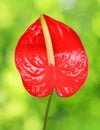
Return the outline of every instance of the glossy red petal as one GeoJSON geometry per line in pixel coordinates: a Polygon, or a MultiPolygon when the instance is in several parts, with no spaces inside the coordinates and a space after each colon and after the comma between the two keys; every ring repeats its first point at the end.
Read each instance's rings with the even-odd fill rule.
{"type": "Polygon", "coordinates": [[[51,94],[55,87],[57,95],[61,96],[62,97],[67,97],[72,95],[79,90],[84,83],[87,77],[88,69],[88,62],[86,54],[84,50],[84,48],[80,39],[78,36],[71,28],[64,24],[51,18],[48,16],[44,15],[45,20],[47,24],[49,30],[53,48],[55,60],[55,64],[54,66],[49,64],[48,61],[46,47],[40,20],[39,18],[34,24],[32,24],[20,39],[16,48],[15,55],[15,62],[18,69],[22,78],[23,83],[27,91],[34,96],[40,97],[44,97],[49,95],[50,94],[51,94]]]}
{"type": "Polygon", "coordinates": [[[60,54],[56,55],[56,91],[59,96],[66,97],[73,95],[74,93],[78,91],[85,81],[87,76],[87,59],[85,54],[84,51],[80,50],[75,51],[75,50],[71,52],[67,52],[60,54]]]}
{"type": "Polygon", "coordinates": [[[59,96],[66,97],[73,95],[74,93],[78,91],[85,81],[87,77],[88,69],[88,63],[85,51],[84,50],[83,46],[79,37],[78,36],[71,28],[64,24],[51,18],[47,16],[45,16],[46,21],[50,32],[53,45],[54,52],[55,56],[55,64],[56,82],[56,92],[59,96]]]}
{"type": "Polygon", "coordinates": [[[55,79],[54,68],[53,66],[48,64],[47,58],[45,45],[44,38],[41,27],[40,20],[38,20],[32,25],[31,25],[25,33],[20,39],[16,48],[15,55],[15,62],[18,69],[22,78],[23,83],[25,88],[31,95],[39,97],[44,97],[49,95],[53,91],[55,83],[55,79]]]}

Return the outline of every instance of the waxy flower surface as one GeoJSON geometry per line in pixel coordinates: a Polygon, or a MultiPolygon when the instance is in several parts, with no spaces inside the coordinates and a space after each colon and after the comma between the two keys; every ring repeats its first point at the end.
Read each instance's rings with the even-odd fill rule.
{"type": "Polygon", "coordinates": [[[57,21],[50,17],[46,15],[41,15],[41,17],[36,20],[26,31],[21,37],[19,40],[15,50],[15,63],[17,68],[20,73],[24,87],[31,95],[38,97],[44,97],[49,95],[55,90],[58,96],[64,97],[68,97],[72,95],[78,91],[84,83],[86,80],[88,72],[88,61],[85,50],[79,37],[73,29],[66,25],[61,22],[57,21]]]}

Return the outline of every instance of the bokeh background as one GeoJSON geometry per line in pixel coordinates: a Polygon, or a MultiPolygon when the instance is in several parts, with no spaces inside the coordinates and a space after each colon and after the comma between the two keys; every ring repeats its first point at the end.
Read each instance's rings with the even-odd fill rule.
{"type": "Polygon", "coordinates": [[[80,91],[79,91],[73,96],[69,98],[63,98],[65,99],[59,97],[54,94],[53,97],[49,114],[48,122],[47,126],[47,130],[100,130],[100,0],[85,0],[87,1],[81,0],[0,0],[0,130],[42,130],[43,121],[47,102],[49,97],[43,98],[42,99],[30,96],[25,90],[22,84],[21,79],[17,70],[14,63],[14,52],[17,42],[19,38],[24,32],[31,23],[32,23],[43,13],[63,22],[72,27],[79,35],[84,45],[89,61],[89,73],[88,78],[86,82],[80,91]]]}

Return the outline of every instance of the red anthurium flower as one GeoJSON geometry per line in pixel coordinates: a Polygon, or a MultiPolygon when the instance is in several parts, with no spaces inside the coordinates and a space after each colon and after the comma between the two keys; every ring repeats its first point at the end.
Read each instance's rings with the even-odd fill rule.
{"type": "Polygon", "coordinates": [[[15,52],[15,60],[16,66],[20,73],[25,89],[32,95],[38,97],[43,97],[47,96],[53,92],[55,90],[58,96],[65,97],[71,96],[79,90],[85,81],[87,77],[88,69],[88,62],[86,54],[81,41],[77,34],[69,27],[68,26],[45,15],[41,15],[41,17],[27,29],[25,33],[23,34],[18,43],[15,52]]]}

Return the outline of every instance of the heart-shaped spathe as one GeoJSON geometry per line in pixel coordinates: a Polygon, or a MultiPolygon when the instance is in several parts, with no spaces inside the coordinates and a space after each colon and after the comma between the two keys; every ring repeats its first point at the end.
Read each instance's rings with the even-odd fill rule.
{"type": "Polygon", "coordinates": [[[25,89],[32,95],[38,97],[44,97],[49,95],[55,90],[58,96],[64,97],[68,97],[72,95],[78,91],[84,83],[86,80],[88,72],[88,62],[86,54],[81,41],[77,34],[71,28],[64,24],[49,17],[50,16],[43,15],[43,17],[47,25],[50,36],[52,42],[52,46],[54,57],[55,63],[51,65],[48,61],[47,50],[45,42],[45,38],[49,38],[45,36],[44,35],[42,21],[40,18],[35,21],[26,31],[22,36],[19,41],[16,47],[15,54],[15,60],[16,66],[20,73],[25,89]]]}

